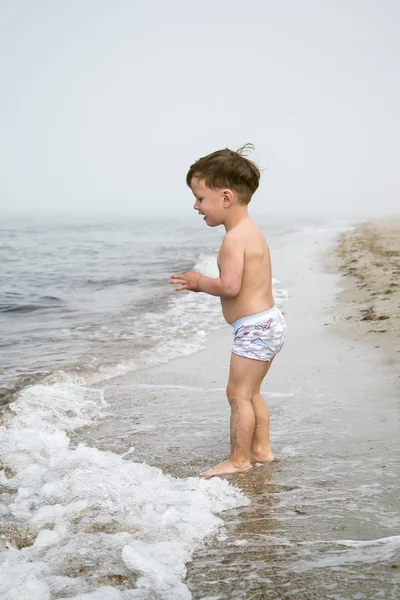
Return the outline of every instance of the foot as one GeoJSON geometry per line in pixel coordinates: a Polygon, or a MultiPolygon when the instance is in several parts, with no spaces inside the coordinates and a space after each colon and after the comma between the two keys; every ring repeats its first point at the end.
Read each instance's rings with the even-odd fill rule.
{"type": "Polygon", "coordinates": [[[245,463],[239,466],[235,466],[229,458],[228,460],[224,462],[219,464],[212,468],[204,472],[200,473],[200,476],[208,477],[231,474],[243,472],[246,472],[252,469],[251,463],[245,463]]]}
{"type": "Polygon", "coordinates": [[[263,464],[269,463],[274,461],[275,459],[271,451],[267,451],[269,452],[252,452],[251,454],[251,458],[252,462],[259,463],[265,463],[263,464]]]}

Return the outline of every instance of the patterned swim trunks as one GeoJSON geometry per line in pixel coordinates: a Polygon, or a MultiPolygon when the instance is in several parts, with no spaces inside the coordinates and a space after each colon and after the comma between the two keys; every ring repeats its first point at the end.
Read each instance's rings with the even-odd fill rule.
{"type": "Polygon", "coordinates": [[[243,357],[263,361],[270,361],[281,349],[285,341],[287,328],[284,318],[280,310],[275,306],[267,311],[237,320],[232,324],[234,331],[234,340],[232,350],[233,353],[243,357]]]}

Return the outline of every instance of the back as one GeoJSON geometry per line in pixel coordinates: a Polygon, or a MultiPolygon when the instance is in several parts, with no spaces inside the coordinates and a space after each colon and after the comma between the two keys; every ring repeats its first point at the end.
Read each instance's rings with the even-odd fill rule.
{"type": "Polygon", "coordinates": [[[238,319],[265,311],[273,307],[274,303],[272,292],[272,273],[269,247],[262,232],[253,220],[249,218],[242,221],[227,234],[233,239],[236,246],[244,250],[244,264],[241,290],[235,298],[221,298],[222,312],[227,322],[232,323],[238,319]]]}

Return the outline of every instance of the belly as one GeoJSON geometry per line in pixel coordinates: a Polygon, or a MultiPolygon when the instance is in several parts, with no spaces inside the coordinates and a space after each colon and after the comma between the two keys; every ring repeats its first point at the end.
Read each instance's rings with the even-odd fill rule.
{"type": "Polygon", "coordinates": [[[268,293],[258,294],[252,296],[239,294],[236,298],[221,298],[221,305],[224,318],[230,324],[241,318],[249,316],[263,312],[273,307],[275,303],[272,292],[268,293]]]}

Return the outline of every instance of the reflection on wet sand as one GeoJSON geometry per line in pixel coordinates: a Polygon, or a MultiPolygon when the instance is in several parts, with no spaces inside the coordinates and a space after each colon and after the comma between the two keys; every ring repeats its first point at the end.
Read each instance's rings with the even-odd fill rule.
{"type": "MultiPolygon", "coordinates": [[[[234,482],[252,501],[250,506],[233,510],[222,515],[226,526],[224,532],[219,538],[212,540],[200,551],[196,553],[188,567],[187,581],[195,599],[207,598],[220,599],[269,599],[294,598],[302,600],[328,598],[395,598],[392,594],[399,579],[394,571],[400,555],[400,535],[370,542],[332,541],[314,540],[304,541],[301,527],[294,525],[291,516],[300,518],[307,513],[303,506],[282,504],[280,499],[297,491],[297,487],[275,483],[278,467],[265,468],[252,472],[234,482]]],[[[320,534],[318,522],[310,521],[309,526],[309,538],[317,538],[320,534]]]]}

